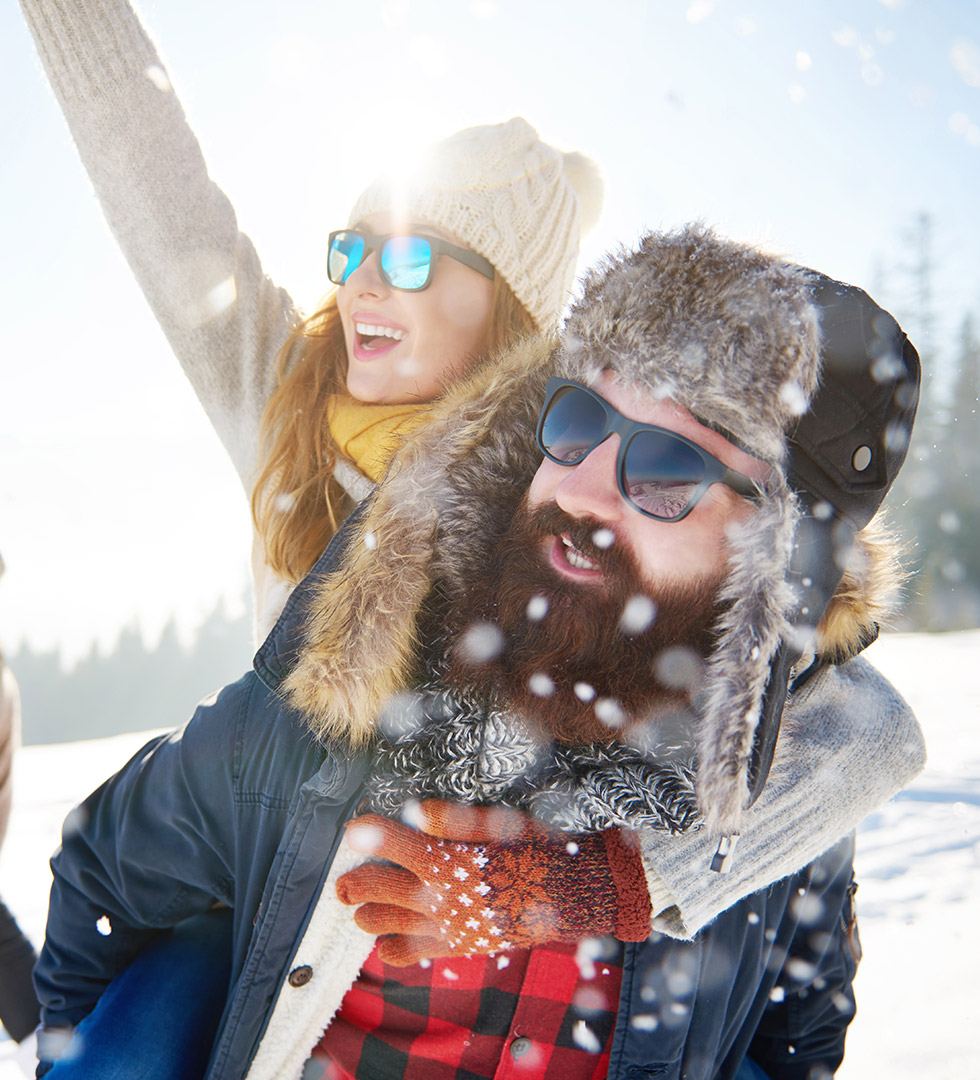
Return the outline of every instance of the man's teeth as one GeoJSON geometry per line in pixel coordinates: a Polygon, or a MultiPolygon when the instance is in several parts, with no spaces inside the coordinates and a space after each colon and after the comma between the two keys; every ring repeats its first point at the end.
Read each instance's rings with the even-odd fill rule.
{"type": "Polygon", "coordinates": [[[401,330],[386,326],[381,326],[357,322],[355,326],[356,331],[363,336],[378,337],[388,337],[401,342],[407,335],[406,331],[401,330]]]}
{"type": "Polygon", "coordinates": [[[586,570],[599,570],[599,564],[587,558],[576,548],[572,544],[570,540],[565,537],[560,537],[564,546],[564,555],[567,562],[575,568],[586,570]]]}

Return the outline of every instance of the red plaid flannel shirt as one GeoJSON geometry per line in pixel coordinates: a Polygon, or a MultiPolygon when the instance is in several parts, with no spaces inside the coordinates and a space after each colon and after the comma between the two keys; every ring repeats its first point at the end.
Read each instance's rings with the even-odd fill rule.
{"type": "Polygon", "coordinates": [[[481,955],[436,959],[426,966],[392,967],[380,962],[375,948],[312,1057],[324,1070],[319,1075],[311,1064],[303,1077],[323,1076],[324,1080],[507,1080],[603,1080],[607,1073],[622,976],[622,945],[611,941],[610,955],[580,969],[575,945],[554,944],[488,956],[481,955]]]}

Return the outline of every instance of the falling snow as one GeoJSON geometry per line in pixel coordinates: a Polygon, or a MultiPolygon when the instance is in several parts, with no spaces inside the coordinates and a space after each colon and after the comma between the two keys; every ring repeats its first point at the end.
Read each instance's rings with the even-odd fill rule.
{"type": "Polygon", "coordinates": [[[980,48],[974,42],[964,38],[960,38],[955,41],[950,49],[950,62],[953,68],[968,86],[975,88],[980,88],[980,48]]]}
{"type": "Polygon", "coordinates": [[[546,615],[549,608],[549,602],[546,596],[540,595],[536,595],[529,600],[526,611],[528,619],[532,621],[541,621],[546,615]]]}
{"type": "Polygon", "coordinates": [[[460,650],[464,657],[472,664],[484,664],[495,658],[503,648],[504,641],[502,633],[496,625],[486,622],[473,624],[461,635],[460,644],[460,650]]]}
{"type": "Polygon", "coordinates": [[[599,1039],[583,1020],[579,1020],[574,1025],[572,1031],[572,1037],[575,1044],[589,1053],[598,1054],[602,1049],[602,1045],[599,1039]]]}
{"type": "Polygon", "coordinates": [[[659,1026],[659,1020],[655,1015],[639,1013],[633,1016],[631,1020],[631,1026],[636,1030],[649,1032],[656,1030],[659,1026]]]}
{"type": "Polygon", "coordinates": [[[626,721],[626,715],[620,703],[613,698],[605,697],[597,701],[595,707],[595,715],[602,723],[611,728],[618,728],[626,721]]]}
{"type": "Polygon", "coordinates": [[[543,672],[536,672],[528,679],[528,689],[536,696],[544,698],[552,696],[555,692],[555,685],[550,676],[543,672]]]}
{"type": "Polygon", "coordinates": [[[673,646],[659,652],[654,662],[654,671],[659,681],[669,688],[694,690],[698,684],[703,668],[703,662],[694,649],[684,646],[673,646]]]}
{"type": "Polygon", "coordinates": [[[172,91],[172,86],[166,73],[161,66],[155,64],[148,66],[145,70],[145,74],[148,80],[160,91],[165,93],[172,91]]]}
{"type": "Polygon", "coordinates": [[[807,398],[799,384],[788,380],[780,387],[779,396],[781,403],[790,415],[798,416],[803,414],[807,407],[807,398]]]}
{"type": "Polygon", "coordinates": [[[237,287],[234,277],[230,276],[206,292],[196,310],[190,313],[193,321],[196,325],[214,318],[223,313],[234,304],[237,298],[237,287]]]}
{"type": "Polygon", "coordinates": [[[620,618],[619,628],[625,635],[637,635],[646,630],[653,623],[656,613],[656,604],[647,596],[638,594],[631,597],[625,606],[620,618]]]}
{"type": "Polygon", "coordinates": [[[579,681],[574,684],[573,690],[576,697],[583,702],[588,702],[594,699],[596,695],[596,691],[590,684],[579,681]]]}

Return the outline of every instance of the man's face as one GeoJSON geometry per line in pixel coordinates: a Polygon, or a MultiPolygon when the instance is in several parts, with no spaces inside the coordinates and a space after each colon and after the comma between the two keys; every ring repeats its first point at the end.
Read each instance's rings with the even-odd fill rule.
{"type": "MultiPolygon", "coordinates": [[[[731,526],[745,520],[752,511],[751,504],[722,483],[711,485],[690,513],[678,522],[663,522],[637,512],[619,493],[615,470],[620,438],[614,433],[573,468],[544,459],[531,484],[528,499],[531,510],[552,502],[572,518],[599,520],[617,544],[632,556],[644,581],[654,588],[668,584],[679,587],[694,580],[722,581],[726,570],[726,536],[731,526]]],[[[676,403],[624,385],[609,373],[603,373],[594,388],[624,416],[684,435],[730,467],[752,479],[763,480],[769,467],[728,442],[723,436],[699,423],[689,412],[676,403]]],[[[575,548],[566,534],[547,538],[541,555],[558,574],[585,589],[602,584],[604,571],[594,549],[584,553],[575,548]]],[[[600,534],[596,545],[600,550],[610,536],[600,534]]]]}
{"type": "MultiPolygon", "coordinates": [[[[477,576],[449,619],[458,636],[452,655],[450,681],[460,686],[498,694],[559,742],[587,742],[612,736],[645,721],[661,725],[666,712],[685,706],[696,684],[699,662],[711,648],[719,584],[727,572],[726,529],[752,514],[751,504],[723,485],[712,485],[683,520],[665,523],[639,513],[620,495],[614,470],[620,437],[613,435],[573,468],[543,461],[506,534],[499,541],[486,574],[477,576]],[[502,634],[500,650],[490,658],[468,655],[467,629],[482,622],[494,624],[502,634]]],[[[761,480],[767,467],[740,451],[675,404],[625,389],[606,375],[595,388],[625,416],[683,434],[738,471],[761,480]]]]}

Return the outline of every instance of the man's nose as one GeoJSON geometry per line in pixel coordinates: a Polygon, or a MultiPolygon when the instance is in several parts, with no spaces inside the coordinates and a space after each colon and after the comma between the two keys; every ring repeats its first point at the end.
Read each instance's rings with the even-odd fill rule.
{"type": "Polygon", "coordinates": [[[619,436],[614,433],[597,446],[577,465],[567,470],[567,474],[557,488],[555,494],[555,501],[565,512],[574,517],[592,517],[609,522],[617,520],[622,516],[626,505],[619,492],[616,473],[616,465],[620,442],[619,436]]]}

